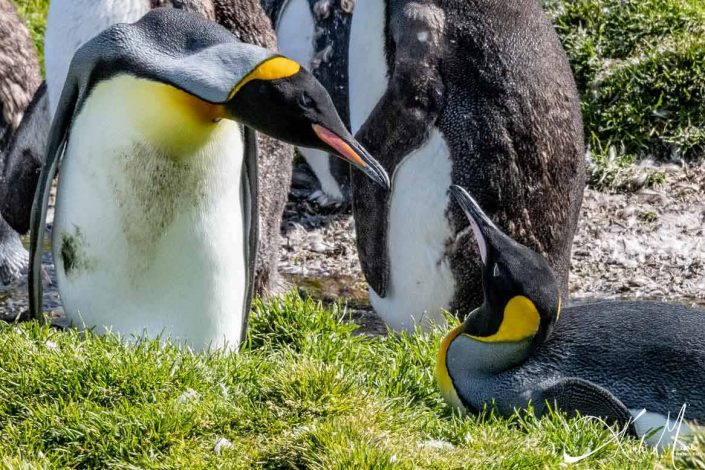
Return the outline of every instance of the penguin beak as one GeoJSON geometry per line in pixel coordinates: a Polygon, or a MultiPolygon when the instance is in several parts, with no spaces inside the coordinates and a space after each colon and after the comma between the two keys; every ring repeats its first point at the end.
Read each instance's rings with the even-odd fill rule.
{"type": "Polygon", "coordinates": [[[352,164],[364,172],[367,176],[387,190],[390,190],[390,181],[386,172],[378,162],[354,139],[350,135],[346,140],[324,127],[317,124],[312,124],[313,130],[317,137],[336,152],[341,158],[352,164]]]}
{"type": "Polygon", "coordinates": [[[451,185],[449,191],[466,215],[470,223],[473,233],[475,239],[479,249],[482,262],[486,267],[489,248],[488,238],[485,234],[489,230],[496,229],[493,223],[482,210],[478,204],[465,189],[457,185],[451,185]]]}

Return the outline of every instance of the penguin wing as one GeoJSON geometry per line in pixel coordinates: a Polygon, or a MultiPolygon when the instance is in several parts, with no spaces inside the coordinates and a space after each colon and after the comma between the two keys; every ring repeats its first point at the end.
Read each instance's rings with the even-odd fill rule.
{"type": "MultiPolygon", "coordinates": [[[[371,154],[376,156],[390,175],[394,174],[396,168],[408,154],[422,146],[436,122],[443,105],[444,87],[439,68],[440,58],[442,54],[439,27],[433,20],[437,14],[434,6],[416,4],[416,15],[407,15],[401,7],[392,13],[388,41],[393,41],[395,54],[392,74],[385,92],[355,137],[371,154]],[[421,42],[418,38],[419,34],[430,34],[429,41],[421,42]]],[[[369,284],[379,296],[386,297],[389,277],[388,234],[388,222],[390,214],[390,193],[353,168],[352,173],[354,203],[353,207],[357,235],[357,243],[362,269],[369,284]]],[[[417,256],[414,252],[407,256],[417,256]]]]}
{"type": "Polygon", "coordinates": [[[539,398],[534,402],[538,409],[546,403],[561,411],[568,413],[578,412],[583,416],[589,416],[603,418],[611,424],[615,423],[622,427],[627,427],[629,433],[636,436],[636,432],[630,412],[623,402],[606,389],[590,381],[578,378],[565,378],[541,390],[539,398]]]}
{"type": "Polygon", "coordinates": [[[29,300],[30,318],[41,319],[42,309],[42,252],[48,202],[53,179],[56,173],[68,139],[69,130],[77,107],[81,93],[76,75],[68,74],[50,131],[46,151],[46,156],[40,171],[39,178],[30,217],[30,263],[28,275],[29,300]]]}
{"type": "Polygon", "coordinates": [[[242,187],[243,215],[245,233],[249,236],[245,246],[246,274],[245,299],[240,344],[243,344],[246,339],[251,304],[254,288],[256,257],[259,241],[258,191],[257,160],[258,153],[256,132],[248,126],[243,126],[245,146],[245,153],[243,161],[242,187]]]}

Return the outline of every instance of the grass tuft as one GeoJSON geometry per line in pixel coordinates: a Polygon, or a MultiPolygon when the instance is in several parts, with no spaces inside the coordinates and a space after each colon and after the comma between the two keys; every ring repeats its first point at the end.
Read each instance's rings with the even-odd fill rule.
{"type": "Polygon", "coordinates": [[[705,154],[705,38],[705,2],[696,0],[542,0],[567,50],[582,96],[582,105],[588,141],[598,166],[611,149],[618,149],[624,165],[645,157],[670,160],[700,158],[705,154]]]}

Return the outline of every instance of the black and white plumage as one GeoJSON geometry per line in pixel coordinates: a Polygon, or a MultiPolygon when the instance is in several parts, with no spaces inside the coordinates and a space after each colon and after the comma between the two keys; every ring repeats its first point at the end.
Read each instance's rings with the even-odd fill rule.
{"type": "MultiPolygon", "coordinates": [[[[306,66],[327,89],[344,123],[349,127],[348,96],[348,73],[347,48],[353,11],[355,4],[355,0],[262,0],[262,4],[273,22],[281,51],[306,66]]],[[[310,198],[322,206],[348,206],[351,196],[349,167],[339,161],[312,149],[300,148],[300,153],[304,157],[316,176],[320,184],[320,189],[311,193],[310,198]]]]}
{"type": "Polygon", "coordinates": [[[649,443],[662,447],[691,432],[686,423],[705,424],[705,343],[701,340],[705,327],[705,311],[668,303],[623,301],[597,301],[562,308],[556,277],[543,257],[513,240],[500,231],[467,192],[454,186],[453,193],[470,220],[473,235],[482,258],[484,301],[442,342],[436,372],[441,391],[451,404],[466,411],[475,412],[493,404],[504,417],[531,404],[538,415],[546,413],[547,404],[569,413],[579,412],[585,416],[600,417],[628,428],[631,434],[641,437],[646,436],[649,443]]]}
{"type": "Polygon", "coordinates": [[[164,336],[200,349],[237,346],[245,333],[253,288],[258,234],[257,153],[254,129],[293,144],[315,147],[347,159],[384,185],[389,185],[385,174],[344,127],[323,87],[296,62],[263,48],[241,42],[220,25],[177,9],[155,9],[133,24],[115,24],[80,48],[72,61],[53,124],[33,208],[31,226],[30,311],[35,317],[41,314],[41,250],[50,184],[61,160],[53,234],[53,248],[60,294],[67,318],[77,326],[132,335],[164,336]]]}
{"type": "MultiPolygon", "coordinates": [[[[111,25],[122,22],[133,22],[152,9],[159,7],[174,7],[192,12],[221,24],[242,41],[276,50],[276,38],[271,23],[257,0],[127,0],[120,2],[112,0],[52,0],[50,4],[45,41],[45,63],[48,89],[44,103],[28,118],[34,127],[48,119],[43,113],[48,106],[52,115],[58,102],[71,59],[80,46],[111,25]]],[[[256,292],[261,295],[276,293],[284,286],[277,269],[279,255],[280,225],[291,179],[293,147],[264,135],[258,135],[259,155],[259,205],[261,242],[258,249],[255,283],[256,292]]],[[[28,181],[28,175],[36,175],[40,158],[24,159],[21,165],[27,170],[21,176],[28,181]]],[[[43,154],[47,133],[31,134],[25,131],[25,136],[36,135],[31,154],[43,154]]],[[[28,142],[12,150],[12,159],[18,162],[25,157],[30,146],[28,142]]],[[[27,216],[32,202],[26,199],[14,210],[27,216]]]]}
{"type": "Polygon", "coordinates": [[[386,0],[357,3],[353,17],[349,55],[351,124],[354,133],[380,160],[392,178],[392,193],[384,194],[353,173],[354,209],[360,262],[370,286],[371,304],[393,329],[412,330],[414,326],[443,321],[442,310],[463,316],[482,298],[478,256],[471,251],[458,249],[467,239],[467,221],[449,201],[445,188],[454,183],[470,188],[497,223],[520,241],[546,254],[565,291],[567,284],[571,246],[585,184],[583,135],[579,98],[568,62],[555,31],[536,0],[505,2],[491,0],[419,1],[386,0]]]}

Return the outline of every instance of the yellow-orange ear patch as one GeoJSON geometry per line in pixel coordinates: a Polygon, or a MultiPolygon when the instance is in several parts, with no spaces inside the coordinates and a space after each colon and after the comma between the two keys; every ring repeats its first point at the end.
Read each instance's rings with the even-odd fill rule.
{"type": "Polygon", "coordinates": [[[504,311],[503,319],[497,332],[490,336],[470,336],[472,339],[483,342],[516,342],[535,335],[539,329],[540,321],[540,316],[534,303],[528,298],[524,296],[514,296],[506,305],[504,311]]]}
{"type": "Polygon", "coordinates": [[[230,99],[245,85],[251,81],[256,80],[274,80],[289,77],[299,72],[300,66],[297,62],[282,56],[275,56],[261,63],[241,80],[232,90],[228,98],[230,99]]]}

